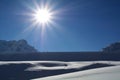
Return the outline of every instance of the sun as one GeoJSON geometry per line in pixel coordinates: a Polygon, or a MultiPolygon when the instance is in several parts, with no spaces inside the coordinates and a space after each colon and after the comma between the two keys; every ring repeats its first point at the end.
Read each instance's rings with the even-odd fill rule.
{"type": "Polygon", "coordinates": [[[39,23],[45,24],[46,23],[50,21],[52,16],[49,10],[45,9],[38,9],[40,10],[36,10],[36,12],[34,14],[34,19],[39,23]]]}
{"type": "Polygon", "coordinates": [[[54,9],[54,6],[50,4],[52,4],[52,3],[48,1],[49,2],[45,1],[47,2],[41,1],[40,2],[35,0],[36,1],[33,0],[33,6],[29,6],[29,4],[27,7],[29,11],[24,13],[26,15],[27,15],[29,20],[28,21],[32,24],[30,25],[36,28],[50,27],[52,25],[56,24],[55,21],[56,19],[57,21],[57,15],[59,11],[54,9]]]}
{"type": "Polygon", "coordinates": [[[45,23],[49,21],[51,16],[49,11],[45,9],[41,9],[41,10],[36,11],[35,16],[35,18],[38,22],[45,23]]]}
{"type": "Polygon", "coordinates": [[[65,10],[61,8],[57,8],[57,7],[56,3],[54,3],[50,0],[32,0],[32,3],[31,1],[29,5],[28,2],[25,2],[25,10],[22,11],[21,16],[22,14],[25,19],[26,25],[24,26],[26,26],[23,32],[21,33],[27,33],[25,34],[29,35],[28,33],[32,34],[35,36],[32,38],[35,38],[35,42],[39,41],[42,48],[42,46],[46,46],[44,44],[44,40],[45,42],[48,36],[48,35],[52,35],[50,36],[54,35],[54,32],[57,32],[53,30],[60,29],[61,31],[61,28],[62,30],[61,25],[58,24],[61,19],[61,13],[65,13],[63,11],[65,10]]]}

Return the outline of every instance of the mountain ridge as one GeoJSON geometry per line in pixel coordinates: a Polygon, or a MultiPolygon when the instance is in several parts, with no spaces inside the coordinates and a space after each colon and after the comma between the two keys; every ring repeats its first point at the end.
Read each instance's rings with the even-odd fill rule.
{"type": "Polygon", "coordinates": [[[33,52],[37,52],[37,50],[35,48],[28,44],[26,40],[22,39],[17,41],[15,40],[8,41],[4,40],[0,40],[0,53],[21,53],[24,52],[22,53],[33,52]]]}

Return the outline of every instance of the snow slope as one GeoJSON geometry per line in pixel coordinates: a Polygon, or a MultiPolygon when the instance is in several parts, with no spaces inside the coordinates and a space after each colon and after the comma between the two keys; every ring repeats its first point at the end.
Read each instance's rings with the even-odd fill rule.
{"type": "Polygon", "coordinates": [[[102,68],[94,69],[83,71],[76,72],[65,74],[54,76],[44,78],[32,79],[33,80],[120,80],[120,66],[115,66],[113,67],[108,67],[102,68]]]}
{"type": "MultiPolygon", "coordinates": [[[[81,79],[87,80],[86,78],[88,77],[88,79],[89,80],[89,76],[92,76],[97,75],[94,77],[99,77],[98,73],[101,76],[105,76],[104,75],[101,75],[104,73],[105,75],[106,76],[107,75],[111,77],[119,78],[117,77],[120,76],[120,69],[119,64],[120,66],[120,61],[76,61],[72,62],[58,61],[0,61],[0,79],[3,80],[29,80],[33,79],[38,80],[69,80],[83,80],[81,79]],[[108,75],[108,73],[109,72],[112,74],[108,75]],[[54,77],[47,77],[49,76],[53,76],[54,77]],[[111,66],[116,66],[114,67],[109,67],[111,66]],[[102,68],[100,70],[100,67],[104,67],[102,68]],[[117,75],[113,76],[112,75],[116,74],[117,75]],[[54,76],[56,75],[58,75],[59,76],[54,76]],[[85,75],[85,79],[84,78],[85,75]],[[36,79],[37,78],[39,79],[36,79]]],[[[99,78],[101,79],[103,77],[99,78]]],[[[110,79],[105,79],[108,80],[110,79]]]]}

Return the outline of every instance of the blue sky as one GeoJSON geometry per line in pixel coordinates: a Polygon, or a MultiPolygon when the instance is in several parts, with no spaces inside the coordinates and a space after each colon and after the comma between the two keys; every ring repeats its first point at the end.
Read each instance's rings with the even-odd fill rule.
{"type": "Polygon", "coordinates": [[[16,40],[23,39],[27,40],[29,44],[30,44],[40,51],[62,51],[60,52],[67,51],[97,51],[110,44],[115,42],[120,41],[120,1],[118,0],[0,0],[0,39],[3,40],[16,40]],[[36,27],[33,27],[33,29],[30,29],[31,24],[33,24],[29,21],[30,17],[31,16],[24,15],[22,14],[31,12],[29,8],[34,8],[35,6],[33,2],[34,1],[36,1],[38,5],[39,4],[43,1],[44,3],[51,2],[49,7],[52,7],[52,11],[59,11],[59,13],[55,15],[56,17],[57,18],[53,21],[58,25],[49,25],[50,29],[46,27],[46,30],[44,31],[44,35],[45,36],[41,37],[41,31],[40,29],[36,29],[36,27]],[[26,31],[24,30],[29,29],[26,31]]]}

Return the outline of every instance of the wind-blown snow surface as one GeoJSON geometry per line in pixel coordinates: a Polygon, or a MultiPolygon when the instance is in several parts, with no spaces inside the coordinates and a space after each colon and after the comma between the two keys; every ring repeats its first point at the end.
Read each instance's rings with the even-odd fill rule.
{"type": "Polygon", "coordinates": [[[13,64],[26,64],[24,63],[28,64],[27,63],[32,65],[32,66],[24,70],[28,71],[32,71],[47,70],[53,70],[68,69],[77,69],[82,68],[86,66],[88,66],[94,64],[100,63],[103,64],[120,65],[120,61],[80,61],[76,62],[78,61],[74,62],[70,62],[56,61],[0,61],[0,65],[4,65],[8,64],[6,65],[13,64]]]}
{"type": "MultiPolygon", "coordinates": [[[[87,76],[89,80],[89,75],[95,75],[99,77],[97,74],[101,74],[102,77],[103,76],[102,73],[106,74],[105,75],[105,77],[108,73],[109,71],[110,73],[111,74],[107,76],[110,77],[115,74],[114,78],[118,78],[119,75],[120,77],[120,69],[119,64],[120,66],[120,61],[77,61],[73,62],[57,61],[0,61],[0,79],[3,80],[29,80],[33,79],[38,80],[78,80],[80,79],[81,80],[82,76],[84,80],[86,80],[87,76]],[[104,67],[104,68],[99,70],[100,67],[104,67]],[[119,66],[117,67],[109,67],[111,66],[119,66]],[[54,77],[47,77],[49,76],[53,76],[54,77]],[[89,70],[87,71],[82,71],[84,70],[89,70]],[[84,79],[84,76],[86,76],[86,78],[84,79]],[[65,73],[69,73],[70,74],[65,74],[65,73]],[[46,77],[47,78],[42,78],[42,77],[46,77]],[[58,75],[59,76],[54,76],[56,75],[58,75]],[[35,79],[38,78],[40,79],[35,79]],[[77,72],[78,71],[80,72],[77,72]],[[114,72],[116,73],[113,73],[114,72]]],[[[103,79],[106,80],[111,80],[109,79],[103,79]]],[[[110,78],[113,80],[116,80],[114,79],[110,78]]],[[[103,78],[99,78],[101,79],[103,78]]]]}
{"type": "Polygon", "coordinates": [[[116,66],[112,67],[108,67],[95,69],[87,70],[86,71],[82,71],[71,73],[60,75],[50,77],[35,79],[31,79],[34,80],[120,80],[120,66],[116,66]]]}

